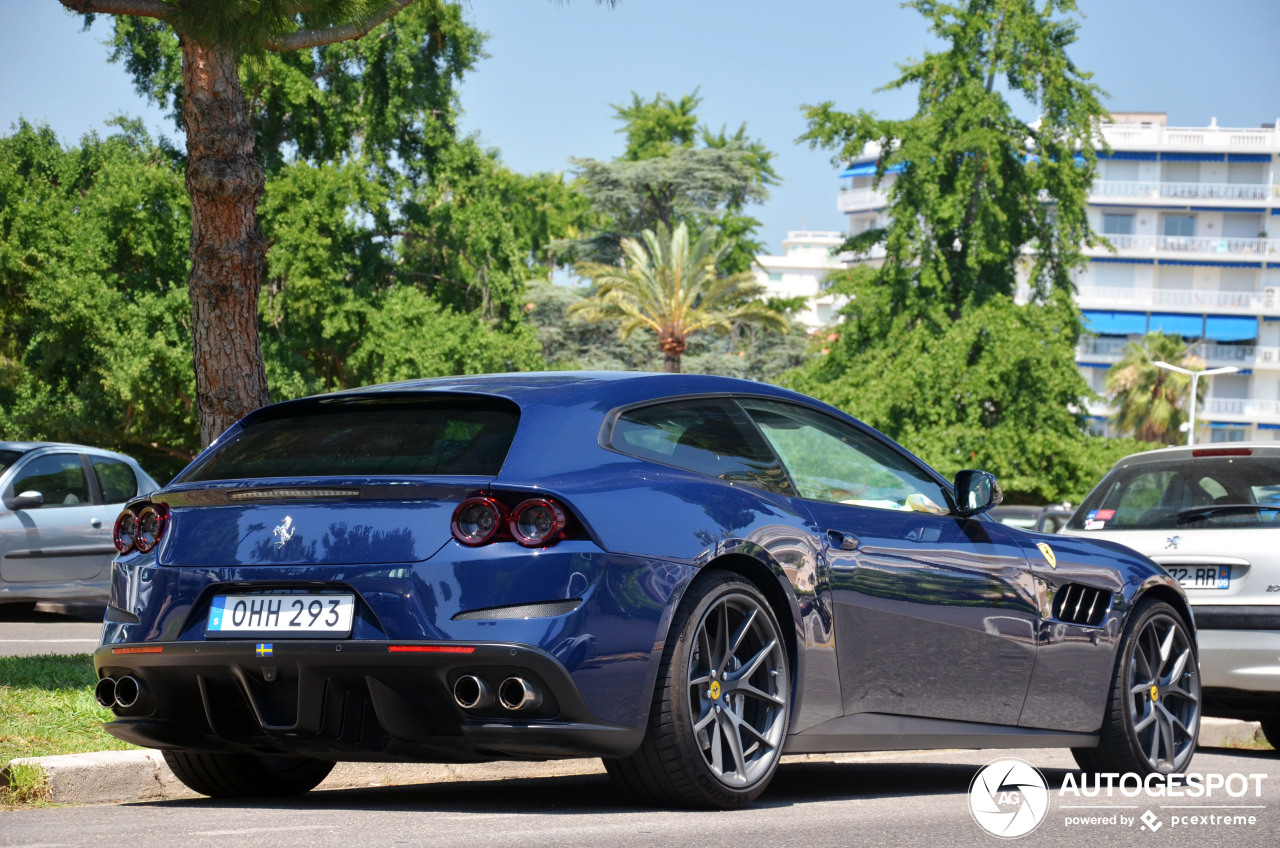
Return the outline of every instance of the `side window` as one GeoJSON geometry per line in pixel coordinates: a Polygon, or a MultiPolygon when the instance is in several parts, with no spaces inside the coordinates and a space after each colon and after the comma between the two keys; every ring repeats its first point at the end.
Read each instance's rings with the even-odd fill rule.
{"type": "Polygon", "coordinates": [[[722,479],[788,495],[795,495],[777,459],[749,420],[733,402],[721,399],[706,399],[653,405],[630,410],[620,415],[613,426],[609,441],[612,448],[620,452],[722,479]]]}
{"type": "Polygon", "coordinates": [[[944,489],[922,469],[892,448],[871,436],[819,412],[786,403],[745,398],[741,403],[779,456],[801,497],[875,508],[919,511],[941,514],[948,513],[948,501],[944,489]]]}
{"type": "Polygon", "coordinates": [[[79,454],[53,454],[36,458],[22,468],[13,482],[13,494],[17,495],[27,491],[38,491],[44,496],[44,508],[92,503],[88,483],[79,454]]]}
{"type": "Polygon", "coordinates": [[[90,457],[92,466],[98,480],[104,503],[111,504],[123,503],[138,493],[138,486],[136,477],[131,467],[126,463],[112,459],[94,456],[90,457]]]}

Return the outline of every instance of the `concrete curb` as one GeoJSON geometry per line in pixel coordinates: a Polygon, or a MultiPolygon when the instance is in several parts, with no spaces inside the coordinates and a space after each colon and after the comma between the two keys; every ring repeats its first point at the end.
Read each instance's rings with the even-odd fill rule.
{"type": "MultiPolygon", "coordinates": [[[[140,749],[12,760],[8,765],[21,764],[39,766],[47,776],[50,800],[57,804],[84,805],[188,799],[202,797],[186,788],[172,773],[158,750],[140,749]]],[[[344,789],[376,786],[534,778],[604,773],[599,759],[572,759],[540,762],[503,762],[455,765],[429,764],[339,763],[318,789],[344,789]]],[[[1200,747],[1224,747],[1251,742],[1259,731],[1259,724],[1226,719],[1208,718],[1201,720],[1200,747]]],[[[818,759],[845,759],[839,756],[818,759]]]]}

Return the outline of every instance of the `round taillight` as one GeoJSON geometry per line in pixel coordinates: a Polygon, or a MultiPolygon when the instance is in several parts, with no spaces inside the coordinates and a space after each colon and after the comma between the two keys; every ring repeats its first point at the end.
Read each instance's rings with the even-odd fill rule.
{"type": "Polygon", "coordinates": [[[517,543],[527,547],[537,547],[555,541],[566,526],[566,517],[564,512],[555,502],[541,498],[527,500],[518,505],[512,513],[509,523],[510,532],[517,543]]]}
{"type": "Polygon", "coordinates": [[[119,554],[126,554],[134,549],[137,524],[137,515],[131,510],[125,510],[117,517],[113,531],[113,542],[119,554]]]}
{"type": "Polygon", "coordinates": [[[163,534],[167,519],[167,509],[162,505],[145,507],[138,513],[137,522],[134,538],[134,543],[138,551],[145,553],[149,552],[155,548],[163,534]]]}
{"type": "Polygon", "coordinates": [[[452,520],[452,533],[456,540],[468,546],[479,546],[491,541],[503,526],[504,510],[500,503],[489,498],[474,497],[463,501],[455,510],[452,520]]]}

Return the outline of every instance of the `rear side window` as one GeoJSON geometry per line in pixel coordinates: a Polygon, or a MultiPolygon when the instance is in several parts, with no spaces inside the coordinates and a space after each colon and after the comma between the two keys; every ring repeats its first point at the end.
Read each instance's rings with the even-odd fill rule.
{"type": "Polygon", "coordinates": [[[1280,527],[1280,459],[1260,456],[1187,458],[1135,464],[1112,473],[1089,495],[1071,520],[1069,527],[1082,530],[1141,529],[1280,527]]]}
{"type": "Polygon", "coordinates": [[[97,477],[101,491],[103,502],[108,504],[123,503],[136,495],[138,491],[137,479],[131,467],[126,462],[95,456],[90,458],[93,469],[97,477]]]}
{"type": "Polygon", "coordinates": [[[41,493],[44,499],[44,508],[90,504],[91,498],[88,483],[79,454],[50,454],[33,459],[20,470],[12,485],[13,494],[17,495],[31,490],[41,493]]]}
{"type": "Polygon", "coordinates": [[[626,411],[617,418],[610,436],[610,446],[620,452],[725,480],[749,485],[782,494],[795,494],[778,460],[751,422],[734,402],[722,399],[710,398],[646,406],[626,411]]]}
{"type": "Polygon", "coordinates": [[[277,416],[253,422],[176,482],[283,477],[418,475],[467,476],[496,476],[500,470],[517,428],[518,411],[511,405],[464,399],[446,401],[366,401],[286,407],[277,416]]]}

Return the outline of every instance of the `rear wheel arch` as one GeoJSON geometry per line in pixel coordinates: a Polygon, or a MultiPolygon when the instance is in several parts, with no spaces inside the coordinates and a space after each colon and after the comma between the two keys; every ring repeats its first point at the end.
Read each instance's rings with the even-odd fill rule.
{"type": "Polygon", "coordinates": [[[748,555],[735,553],[722,556],[712,561],[702,568],[699,574],[711,571],[724,571],[736,574],[752,583],[764,596],[786,638],[786,648],[793,686],[798,679],[799,652],[797,607],[794,595],[782,586],[780,581],[786,581],[785,575],[780,568],[775,569],[748,555]]]}

